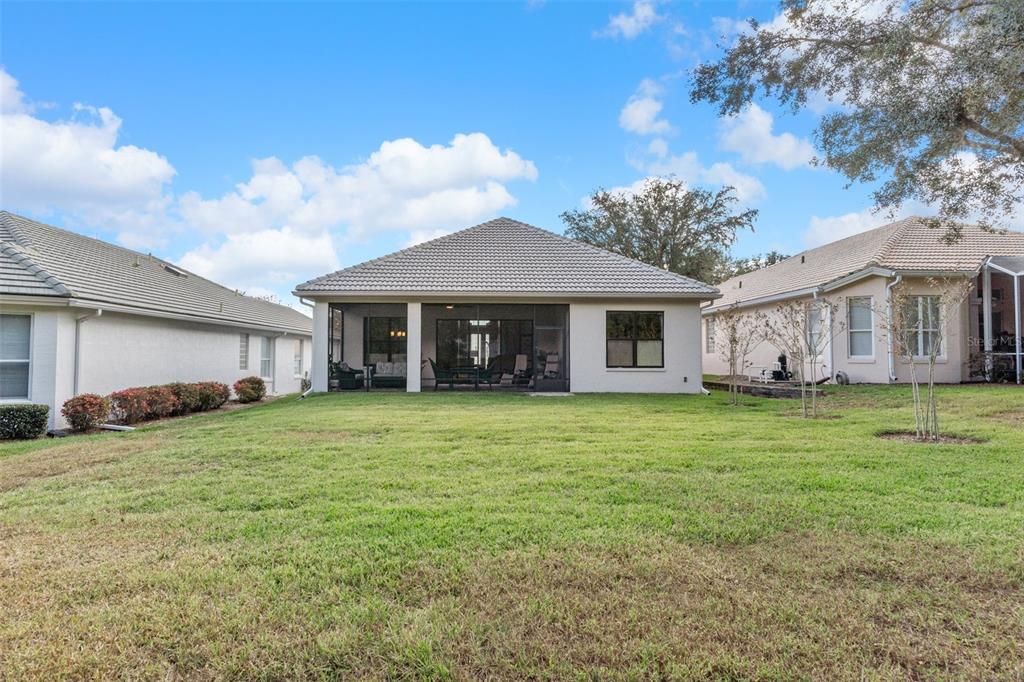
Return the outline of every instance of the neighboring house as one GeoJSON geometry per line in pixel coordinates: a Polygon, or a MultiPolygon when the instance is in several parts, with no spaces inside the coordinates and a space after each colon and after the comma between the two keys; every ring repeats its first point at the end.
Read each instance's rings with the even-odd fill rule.
{"type": "Polygon", "coordinates": [[[65,400],[79,393],[107,393],[128,387],[182,381],[214,380],[230,384],[244,376],[261,375],[273,394],[297,391],[310,363],[312,319],[290,308],[237,293],[162,260],[8,213],[0,210],[0,402],[35,402],[51,406],[51,428],[63,425],[60,409],[65,400]]]}
{"type": "Polygon", "coordinates": [[[491,386],[534,391],[695,393],[701,390],[700,302],[718,295],[713,287],[514,220],[500,218],[298,285],[295,294],[315,301],[312,377],[313,390],[324,391],[363,385],[362,375],[372,375],[373,386],[403,387],[412,392],[440,384],[484,382],[491,386]]]}
{"type": "MultiPolygon", "coordinates": [[[[929,227],[919,218],[909,218],[798,254],[775,265],[726,280],[720,286],[723,296],[704,307],[704,367],[709,373],[724,374],[729,368],[715,342],[715,313],[735,304],[746,310],[770,313],[783,301],[826,297],[838,303],[844,327],[824,353],[819,379],[842,371],[855,383],[909,382],[908,366],[893,355],[883,324],[892,286],[902,282],[920,308],[918,339],[924,350],[933,324],[944,324],[944,339],[937,365],[937,382],[953,383],[983,379],[986,366],[992,369],[996,380],[1021,382],[1021,288],[1024,271],[1024,234],[1018,232],[996,233],[964,225],[962,239],[951,245],[940,240],[944,230],[929,227]],[[962,276],[975,279],[975,287],[966,301],[948,319],[929,321],[928,309],[934,309],[934,289],[929,286],[928,279],[962,276]]],[[[748,358],[755,370],[772,367],[781,351],[765,341],[748,358]]]]}

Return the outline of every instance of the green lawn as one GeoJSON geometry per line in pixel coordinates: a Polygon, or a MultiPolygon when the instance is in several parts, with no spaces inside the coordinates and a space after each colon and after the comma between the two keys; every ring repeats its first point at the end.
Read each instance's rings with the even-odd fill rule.
{"type": "Polygon", "coordinates": [[[1018,679],[1024,675],[1024,391],[1016,387],[943,387],[940,396],[947,431],[984,438],[983,444],[928,445],[880,440],[876,432],[913,426],[904,389],[850,387],[825,399],[830,419],[800,420],[798,402],[750,399],[732,408],[724,396],[579,396],[563,398],[493,394],[346,394],[284,399],[251,409],[173,421],[133,432],[0,445],[0,677],[17,678],[546,678],[1018,679]]]}

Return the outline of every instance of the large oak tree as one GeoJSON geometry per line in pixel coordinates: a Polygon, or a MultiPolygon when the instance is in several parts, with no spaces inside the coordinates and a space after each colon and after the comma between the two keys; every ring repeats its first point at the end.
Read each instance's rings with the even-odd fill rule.
{"type": "MultiPolygon", "coordinates": [[[[782,0],[783,18],[764,25],[753,20],[717,62],[701,65],[696,71],[690,99],[717,103],[721,115],[734,115],[760,95],[800,109],[812,97],[826,96],[839,107],[823,117],[815,135],[821,163],[844,174],[852,182],[879,182],[873,196],[878,208],[890,211],[911,200],[937,207],[942,218],[1004,227],[1021,204],[1024,185],[1024,1],[1012,0],[782,0]]],[[[957,237],[955,227],[946,236],[957,237]]]]}
{"type": "Polygon", "coordinates": [[[729,248],[735,241],[738,230],[751,229],[758,211],[738,209],[734,188],[725,187],[717,191],[688,188],[685,183],[669,178],[649,178],[638,192],[627,193],[598,190],[590,197],[590,208],[564,212],[561,217],[566,226],[568,236],[652,265],[705,282],[716,282],[729,260],[729,248]]]}

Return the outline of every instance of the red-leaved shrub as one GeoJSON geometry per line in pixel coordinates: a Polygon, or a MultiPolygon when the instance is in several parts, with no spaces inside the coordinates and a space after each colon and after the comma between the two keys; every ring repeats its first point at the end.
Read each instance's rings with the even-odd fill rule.
{"type": "Polygon", "coordinates": [[[151,386],[144,389],[146,393],[146,401],[147,409],[145,419],[158,419],[172,416],[178,410],[179,402],[170,388],[166,386],[151,386]]]}
{"type": "Polygon", "coordinates": [[[146,420],[159,419],[173,415],[178,408],[179,403],[173,392],[165,386],[151,386],[149,387],[136,387],[114,392],[109,396],[112,415],[118,420],[125,424],[131,424],[146,420]]]}
{"type": "Polygon", "coordinates": [[[174,395],[178,402],[177,408],[174,412],[175,415],[182,415],[200,410],[199,391],[196,384],[178,382],[165,385],[174,395]]]}
{"type": "Polygon", "coordinates": [[[226,403],[230,396],[230,388],[225,384],[217,382],[201,382],[194,385],[198,392],[198,409],[202,411],[215,409],[226,403]]]}
{"type": "Polygon", "coordinates": [[[86,393],[76,396],[68,400],[63,404],[61,412],[73,430],[78,431],[86,431],[96,428],[105,422],[110,414],[110,403],[105,397],[95,394],[86,393]]]}
{"type": "Polygon", "coordinates": [[[247,403],[261,400],[266,394],[266,385],[262,378],[255,376],[250,376],[237,380],[233,386],[237,398],[240,403],[247,403]]]}
{"type": "Polygon", "coordinates": [[[149,392],[144,388],[129,388],[111,393],[109,397],[111,409],[111,414],[115,420],[125,424],[133,424],[144,420],[148,412],[147,396],[149,392]]]}

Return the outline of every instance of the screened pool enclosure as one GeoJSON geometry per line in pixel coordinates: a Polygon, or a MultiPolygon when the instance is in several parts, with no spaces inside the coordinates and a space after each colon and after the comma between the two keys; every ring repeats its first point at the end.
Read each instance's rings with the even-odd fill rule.
{"type": "Polygon", "coordinates": [[[419,372],[422,387],[437,389],[493,389],[536,391],[569,391],[568,327],[569,305],[548,305],[480,303],[422,304],[419,334],[410,334],[406,304],[378,303],[331,303],[329,307],[328,387],[330,391],[406,387],[409,372],[419,372]],[[409,341],[416,338],[420,340],[420,354],[409,354],[409,341]],[[409,357],[419,355],[419,367],[409,367],[409,357]]]}

